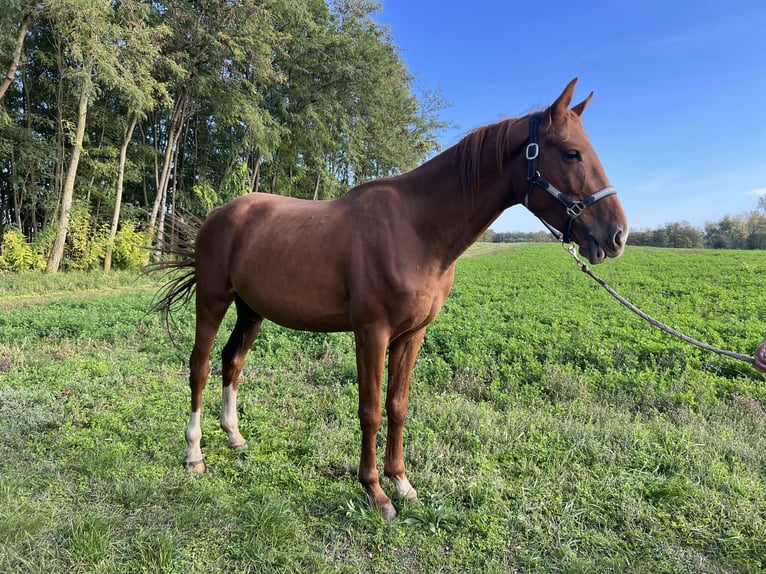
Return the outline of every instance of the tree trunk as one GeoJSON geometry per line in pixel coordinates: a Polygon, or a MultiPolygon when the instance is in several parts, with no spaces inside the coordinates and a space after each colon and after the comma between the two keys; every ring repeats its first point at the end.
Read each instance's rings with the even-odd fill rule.
{"type": "Polygon", "coordinates": [[[47,227],[54,223],[60,205],[64,185],[66,158],[66,136],[64,130],[65,125],[64,118],[65,102],[64,91],[64,78],[66,74],[67,67],[64,62],[65,58],[62,45],[58,38],[54,37],[54,43],[56,51],[56,63],[58,75],[56,83],[55,93],[56,139],[56,159],[54,167],[53,187],[56,198],[51,208],[45,210],[43,226],[47,227]]]}
{"type": "Polygon", "coordinates": [[[90,76],[90,66],[84,72],[79,102],[75,139],[73,145],[63,190],[60,209],[59,226],[52,250],[49,257],[46,272],[53,273],[58,271],[62,260],[68,228],[70,215],[73,199],[74,188],[85,132],[89,95],[91,83],[90,76]]]}
{"type": "Polygon", "coordinates": [[[7,90],[13,82],[15,75],[17,69],[20,61],[23,44],[30,18],[30,14],[25,14],[20,25],[15,48],[6,76],[0,83],[0,100],[1,102],[7,90]]]}
{"type": "Polygon", "coordinates": [[[17,170],[15,158],[15,154],[12,147],[11,154],[11,170],[12,176],[11,180],[12,184],[13,207],[16,226],[19,231],[24,232],[24,228],[22,226],[22,218],[21,214],[23,201],[23,195],[19,190],[19,186],[14,181],[17,177],[17,170]]]}
{"type": "Polygon", "coordinates": [[[256,154],[254,161],[254,167],[252,173],[250,185],[251,192],[256,192],[259,190],[260,176],[260,167],[261,159],[260,154],[256,154]]]}
{"type": "MultiPolygon", "coordinates": [[[[162,197],[158,220],[158,223],[156,237],[156,245],[159,250],[162,250],[165,245],[165,220],[167,212],[167,201],[169,189],[169,185],[165,185],[165,190],[162,197]]],[[[173,168],[174,198],[176,194],[178,178],[177,180],[178,149],[177,146],[172,160],[173,168]]],[[[158,261],[160,256],[160,251],[156,251],[154,255],[158,261]]]]}
{"type": "Polygon", "coordinates": [[[316,180],[316,182],[313,195],[313,199],[314,201],[318,200],[318,195],[320,186],[321,176],[321,172],[318,172],[316,180]]]}
{"type": "Polygon", "coordinates": [[[104,262],[104,271],[109,272],[111,268],[111,262],[115,239],[119,222],[123,189],[125,165],[126,165],[127,150],[137,122],[138,115],[134,114],[121,147],[119,161],[114,212],[104,262]]]}
{"type": "Polygon", "coordinates": [[[276,186],[278,173],[279,159],[279,150],[277,150],[274,156],[272,163],[272,171],[273,169],[272,177],[270,193],[275,194],[276,192],[276,186]]]}
{"type": "Polygon", "coordinates": [[[178,100],[169,126],[167,147],[165,151],[164,162],[161,175],[157,185],[157,191],[149,221],[149,237],[153,238],[155,234],[159,210],[167,190],[176,145],[182,130],[185,117],[186,100],[185,96],[181,95],[178,100]]]}

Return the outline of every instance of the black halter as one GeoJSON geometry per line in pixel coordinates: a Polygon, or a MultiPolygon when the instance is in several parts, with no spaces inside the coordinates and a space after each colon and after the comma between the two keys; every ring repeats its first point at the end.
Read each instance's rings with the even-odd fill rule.
{"type": "Polygon", "coordinates": [[[535,187],[539,187],[544,191],[564,205],[568,218],[566,228],[563,234],[557,229],[541,218],[542,222],[556,238],[564,243],[569,243],[571,239],[571,231],[574,220],[587,208],[600,200],[617,193],[614,187],[609,186],[597,191],[581,200],[573,201],[542,177],[537,169],[537,160],[539,153],[539,146],[537,142],[537,134],[541,116],[535,113],[530,119],[530,129],[529,142],[525,149],[525,154],[528,164],[527,184],[524,199],[524,204],[529,210],[528,201],[529,196],[535,187]]]}

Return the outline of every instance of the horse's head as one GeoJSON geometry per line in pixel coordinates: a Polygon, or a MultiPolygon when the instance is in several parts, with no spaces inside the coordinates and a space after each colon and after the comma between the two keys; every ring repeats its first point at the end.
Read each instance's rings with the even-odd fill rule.
{"type": "Polygon", "coordinates": [[[600,161],[585,132],[580,117],[593,96],[593,92],[583,101],[569,109],[577,79],[573,79],[556,101],[546,110],[529,116],[530,140],[525,149],[525,160],[527,164],[527,177],[524,202],[528,209],[560,234],[564,242],[572,241],[578,245],[580,253],[593,264],[601,263],[608,257],[617,257],[622,253],[628,236],[628,223],[615,191],[610,185],[600,161]]]}

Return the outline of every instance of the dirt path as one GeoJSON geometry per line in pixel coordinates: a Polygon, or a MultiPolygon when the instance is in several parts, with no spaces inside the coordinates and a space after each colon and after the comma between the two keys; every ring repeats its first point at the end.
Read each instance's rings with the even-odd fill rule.
{"type": "Polygon", "coordinates": [[[145,285],[130,287],[113,287],[82,291],[80,290],[72,292],[57,292],[45,295],[14,296],[6,297],[0,297],[0,311],[9,311],[15,309],[39,305],[44,305],[69,299],[92,299],[124,293],[135,293],[156,291],[157,286],[145,285]]]}

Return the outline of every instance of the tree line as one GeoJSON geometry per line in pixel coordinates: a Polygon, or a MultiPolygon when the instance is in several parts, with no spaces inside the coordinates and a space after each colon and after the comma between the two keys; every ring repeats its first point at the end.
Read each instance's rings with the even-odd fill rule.
{"type": "MultiPolygon", "coordinates": [[[[669,223],[655,229],[643,229],[631,230],[628,239],[628,245],[634,245],[673,248],[746,249],[766,249],[766,197],[760,197],[758,210],[739,216],[727,215],[719,221],[706,223],[703,228],[694,226],[685,221],[669,223]]],[[[481,236],[480,241],[503,243],[532,242],[541,242],[556,241],[548,231],[527,232],[496,232],[490,229],[481,236]]]]}
{"type": "Polygon", "coordinates": [[[766,202],[762,197],[759,203],[762,209],[738,216],[732,216],[728,215],[718,221],[706,223],[702,229],[685,222],[670,223],[656,229],[631,230],[628,240],[628,245],[639,245],[659,247],[723,249],[766,249],[766,202]]]}
{"type": "Polygon", "coordinates": [[[203,217],[213,207],[247,192],[260,191],[313,199],[333,198],[360,182],[410,169],[438,150],[438,134],[444,126],[437,115],[444,106],[439,94],[422,88],[419,95],[387,29],[372,18],[379,7],[377,0],[4,0],[0,19],[0,218],[0,268],[102,268],[139,266],[147,253],[139,245],[162,243],[170,220],[181,212],[203,217]]]}

